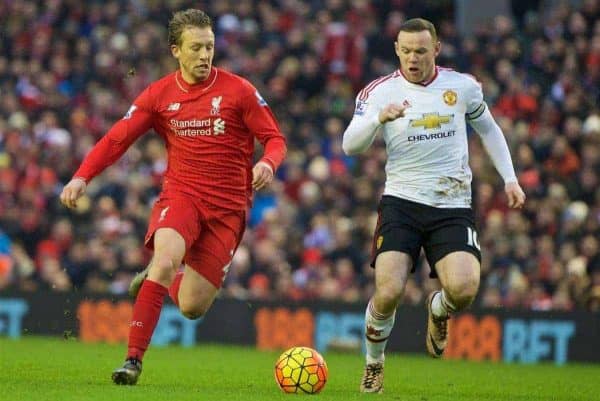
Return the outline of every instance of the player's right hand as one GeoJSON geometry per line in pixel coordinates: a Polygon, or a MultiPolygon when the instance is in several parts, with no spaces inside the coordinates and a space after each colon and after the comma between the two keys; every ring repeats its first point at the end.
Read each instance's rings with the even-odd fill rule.
{"type": "Polygon", "coordinates": [[[66,207],[71,208],[75,208],[77,205],[77,200],[85,193],[87,185],[83,178],[75,177],[64,187],[60,196],[60,200],[66,207]]]}
{"type": "Polygon", "coordinates": [[[393,121],[398,118],[404,117],[404,111],[408,108],[406,107],[391,103],[387,106],[381,110],[378,117],[381,124],[391,121],[393,121]]]}
{"type": "Polygon", "coordinates": [[[516,209],[522,208],[525,201],[526,197],[525,193],[517,182],[510,182],[505,184],[505,191],[508,200],[508,204],[510,208],[518,208],[516,209]]]}

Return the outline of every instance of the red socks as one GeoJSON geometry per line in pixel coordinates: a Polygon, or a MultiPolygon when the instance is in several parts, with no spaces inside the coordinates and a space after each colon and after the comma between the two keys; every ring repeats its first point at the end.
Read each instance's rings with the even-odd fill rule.
{"type": "Polygon", "coordinates": [[[146,279],[142,285],[134,305],[130,327],[127,359],[131,358],[135,358],[141,361],[149,344],[160,315],[164,297],[168,292],[167,288],[156,282],[146,279]]]}

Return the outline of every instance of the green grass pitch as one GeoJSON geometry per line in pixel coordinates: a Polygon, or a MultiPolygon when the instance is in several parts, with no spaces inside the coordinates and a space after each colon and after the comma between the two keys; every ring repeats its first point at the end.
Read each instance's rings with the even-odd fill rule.
{"type": "Polygon", "coordinates": [[[273,365],[280,352],[262,352],[246,347],[201,344],[193,348],[167,347],[150,349],[146,356],[143,373],[137,386],[131,387],[113,385],[110,380],[111,371],[121,364],[125,347],[101,344],[84,344],[74,340],[28,337],[17,340],[0,338],[0,400],[25,400],[29,401],[110,400],[144,401],[163,400],[287,400],[298,397],[315,397],[321,400],[363,400],[373,397],[379,400],[425,401],[490,400],[600,400],[600,365],[568,364],[560,367],[548,364],[536,365],[519,365],[496,363],[434,360],[422,355],[388,355],[386,362],[384,395],[365,395],[357,392],[363,365],[363,357],[355,353],[324,353],[329,369],[329,379],[323,391],[316,396],[285,394],[278,389],[273,378],[273,365]]]}

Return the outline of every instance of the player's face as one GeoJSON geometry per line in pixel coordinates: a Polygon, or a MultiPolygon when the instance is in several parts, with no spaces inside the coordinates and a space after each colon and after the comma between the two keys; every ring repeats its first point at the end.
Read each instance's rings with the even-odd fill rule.
{"type": "Polygon", "coordinates": [[[425,30],[418,32],[409,32],[401,31],[398,35],[395,45],[395,49],[400,61],[400,65],[401,71],[408,81],[415,83],[426,81],[433,77],[435,69],[435,59],[440,52],[440,41],[434,42],[429,31],[425,30]]]}
{"type": "Polygon", "coordinates": [[[174,57],[178,60],[183,78],[188,83],[196,83],[205,80],[209,75],[211,68],[214,55],[214,49],[215,37],[211,28],[188,27],[183,30],[180,39],[180,45],[172,45],[171,50],[174,57]]]}

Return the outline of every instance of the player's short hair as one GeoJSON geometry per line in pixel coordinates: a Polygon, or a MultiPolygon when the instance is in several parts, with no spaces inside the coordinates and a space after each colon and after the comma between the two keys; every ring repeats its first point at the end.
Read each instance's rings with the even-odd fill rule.
{"type": "Polygon", "coordinates": [[[399,29],[399,32],[414,32],[429,31],[431,35],[433,42],[437,42],[437,34],[436,29],[432,22],[422,18],[415,18],[404,21],[399,29]]]}
{"type": "Polygon", "coordinates": [[[168,24],[168,40],[169,46],[174,45],[180,46],[181,42],[181,35],[185,28],[190,27],[206,28],[207,27],[212,28],[212,20],[206,13],[198,9],[188,9],[181,11],[175,12],[168,24]]]}

